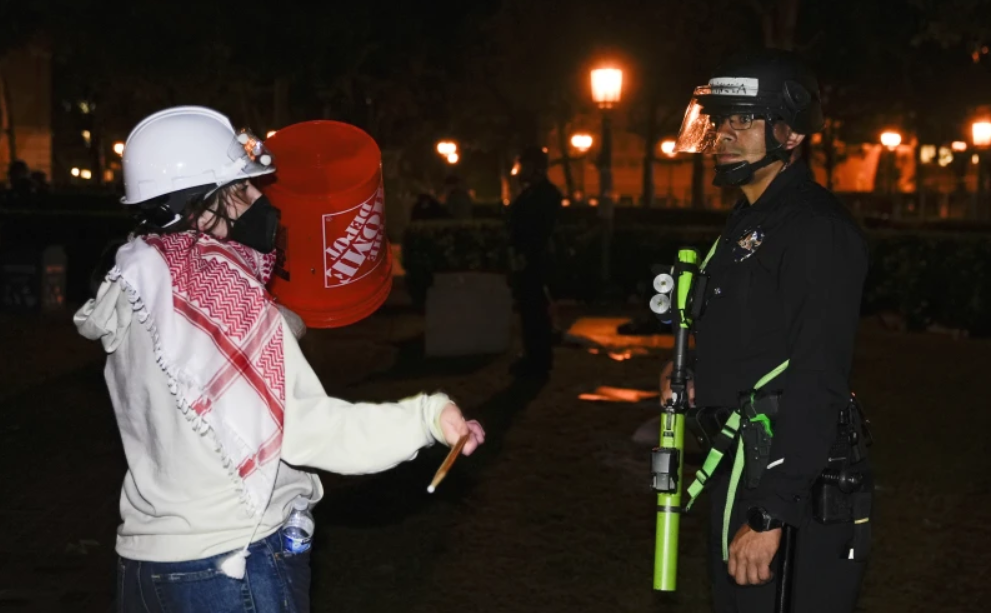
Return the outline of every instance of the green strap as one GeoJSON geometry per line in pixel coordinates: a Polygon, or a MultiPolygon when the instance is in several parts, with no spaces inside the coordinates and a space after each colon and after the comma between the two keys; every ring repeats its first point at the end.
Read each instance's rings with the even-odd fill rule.
{"type": "MultiPolygon", "coordinates": [[[[787,360],[758,381],[754,388],[754,390],[751,394],[751,403],[755,401],[756,392],[779,375],[786,370],[791,360],[787,360]]],[[[759,414],[749,420],[752,423],[760,423],[764,428],[768,435],[773,438],[773,432],[770,419],[767,415],[759,414]]]]}
{"type": "MultiPolygon", "coordinates": [[[[721,434],[738,441],[723,514],[722,549],[724,562],[728,559],[728,536],[730,518],[744,464],[743,439],[738,437],[741,418],[739,408],[729,417],[721,434]]],[[[707,456],[701,468],[696,474],[696,478],[687,490],[690,499],[684,508],[687,513],[703,490],[708,480],[722,461],[725,455],[714,446],[707,456]]],[[[755,393],[787,369],[790,361],[787,360],[759,380],[753,389],[755,393]]],[[[763,415],[759,415],[749,421],[762,423],[769,436],[773,436],[769,419],[763,415]]]]}
{"type": "Polygon", "coordinates": [[[723,516],[722,543],[722,550],[723,562],[728,561],[728,547],[729,527],[735,494],[737,490],[744,466],[744,460],[745,456],[742,438],[739,438],[730,480],[726,503],[723,516]]]}
{"type": "MultiPolygon", "coordinates": [[[[686,511],[690,509],[698,495],[702,492],[708,479],[719,465],[724,456],[722,452],[713,447],[707,456],[702,467],[696,474],[696,480],[688,487],[689,501],[686,506],[686,511]]],[[[734,411],[724,426],[723,434],[732,439],[736,437],[738,432],[741,418],[739,411],[734,411]]],[[[763,387],[787,369],[790,361],[786,361],[760,379],[754,389],[757,390],[763,387]]],[[[758,416],[750,421],[762,422],[769,435],[773,436],[768,419],[764,416],[758,416]]]]}
{"type": "MultiPolygon", "coordinates": [[[[723,452],[714,446],[707,456],[702,467],[696,474],[696,480],[688,487],[689,500],[685,508],[686,512],[690,510],[695,501],[704,488],[706,483],[718,466],[724,456],[723,452]]],[[[740,421],[740,417],[739,413],[732,413],[723,428],[721,434],[726,437],[731,441],[735,440],[739,427],[740,421]]]]}
{"type": "Polygon", "coordinates": [[[715,254],[717,250],[719,243],[719,238],[717,238],[713,245],[710,249],[700,268],[700,270],[704,271],[708,263],[715,254]]]}
{"type": "Polygon", "coordinates": [[[788,368],[790,360],[787,360],[777,367],[758,381],[754,388],[755,391],[760,389],[778,376],[788,368]]]}
{"type": "MultiPolygon", "coordinates": [[[[722,548],[724,561],[728,560],[728,536],[730,518],[744,464],[745,457],[742,438],[740,438],[725,502],[724,515],[722,548]]],[[[751,395],[752,403],[756,392],[787,369],[790,360],[787,360],[760,379],[754,387],[754,391],[751,395]]],[[[773,436],[769,418],[765,415],[759,415],[749,420],[753,423],[761,422],[769,436],[773,436]]]]}

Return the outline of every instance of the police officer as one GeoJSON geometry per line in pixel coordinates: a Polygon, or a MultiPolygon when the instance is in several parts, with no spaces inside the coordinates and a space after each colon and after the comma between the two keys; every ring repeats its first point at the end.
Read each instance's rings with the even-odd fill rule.
{"type": "MultiPolygon", "coordinates": [[[[711,407],[727,415],[726,408],[742,411],[740,433],[721,446],[727,456],[710,475],[700,475],[712,504],[710,574],[716,612],[765,613],[773,612],[779,547],[784,524],[797,529],[791,610],[803,613],[853,611],[862,577],[869,538],[870,480],[862,428],[849,425],[851,415],[849,375],[868,256],[865,238],[838,199],[818,184],[800,154],[799,145],[824,124],[816,76],[791,52],[765,50],[736,56],[715,72],[707,85],[696,88],[679,135],[677,150],[713,154],[716,160],[714,185],[739,187],[742,194],[704,268],[708,278],[702,311],[695,323],[694,406],[711,407]],[[846,506],[831,517],[821,502],[824,480],[833,468],[855,475],[840,494],[846,506]],[[745,447],[740,473],[733,467],[740,444],[745,447]]],[[[662,375],[662,393],[670,396],[670,363],[662,375]]]]}
{"type": "Polygon", "coordinates": [[[524,189],[509,207],[508,224],[510,251],[511,281],[519,309],[524,349],[522,359],[514,364],[512,370],[515,375],[526,377],[545,377],[551,369],[553,360],[552,351],[553,335],[549,299],[545,288],[549,265],[550,240],[561,206],[562,194],[547,178],[548,154],[542,147],[530,146],[523,149],[517,159],[517,176],[524,189]]]}

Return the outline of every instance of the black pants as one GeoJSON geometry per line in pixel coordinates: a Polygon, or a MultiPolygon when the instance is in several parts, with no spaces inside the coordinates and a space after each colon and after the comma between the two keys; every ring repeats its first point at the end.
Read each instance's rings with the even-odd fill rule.
{"type": "MultiPolygon", "coordinates": [[[[853,613],[866,564],[847,559],[848,547],[852,537],[853,524],[823,525],[812,519],[797,531],[791,609],[792,613],[853,613]]],[[[728,573],[727,565],[722,559],[722,530],[724,506],[728,487],[728,476],[724,473],[713,478],[708,485],[712,513],[708,553],[714,608],[715,613],[774,613],[775,580],[760,586],[739,586],[728,573]]],[[[737,503],[732,512],[728,536],[729,544],[746,519],[746,509],[737,503]]],[[[777,555],[771,566],[773,572],[778,573],[779,561],[777,555]]]]}
{"type": "Polygon", "coordinates": [[[514,287],[520,315],[524,354],[524,358],[531,368],[541,370],[549,370],[552,365],[552,352],[553,332],[548,299],[545,289],[544,275],[539,271],[525,270],[515,275],[514,287]]]}

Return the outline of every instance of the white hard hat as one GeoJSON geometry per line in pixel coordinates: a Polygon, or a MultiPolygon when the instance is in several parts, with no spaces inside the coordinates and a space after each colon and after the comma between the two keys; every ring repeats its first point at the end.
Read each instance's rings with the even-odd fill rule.
{"type": "Polygon", "coordinates": [[[125,194],[121,201],[128,205],[139,204],[169,194],[201,186],[210,186],[204,190],[207,194],[228,183],[274,172],[273,157],[257,136],[246,130],[236,131],[228,118],[215,110],[197,106],[181,106],[160,111],[144,119],[132,130],[126,142],[123,157],[123,174],[125,194]]]}

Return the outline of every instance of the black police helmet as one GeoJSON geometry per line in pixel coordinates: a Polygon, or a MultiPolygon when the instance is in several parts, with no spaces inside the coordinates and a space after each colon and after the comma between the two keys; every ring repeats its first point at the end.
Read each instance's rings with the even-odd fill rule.
{"type": "Polygon", "coordinates": [[[707,115],[722,115],[736,113],[750,113],[781,118],[795,133],[806,135],[821,131],[824,125],[824,118],[818,80],[809,66],[795,52],[773,49],[741,53],[729,59],[713,73],[709,84],[720,88],[718,94],[698,95],[698,101],[707,115]],[[739,96],[733,93],[733,87],[739,87],[739,96]]]}

